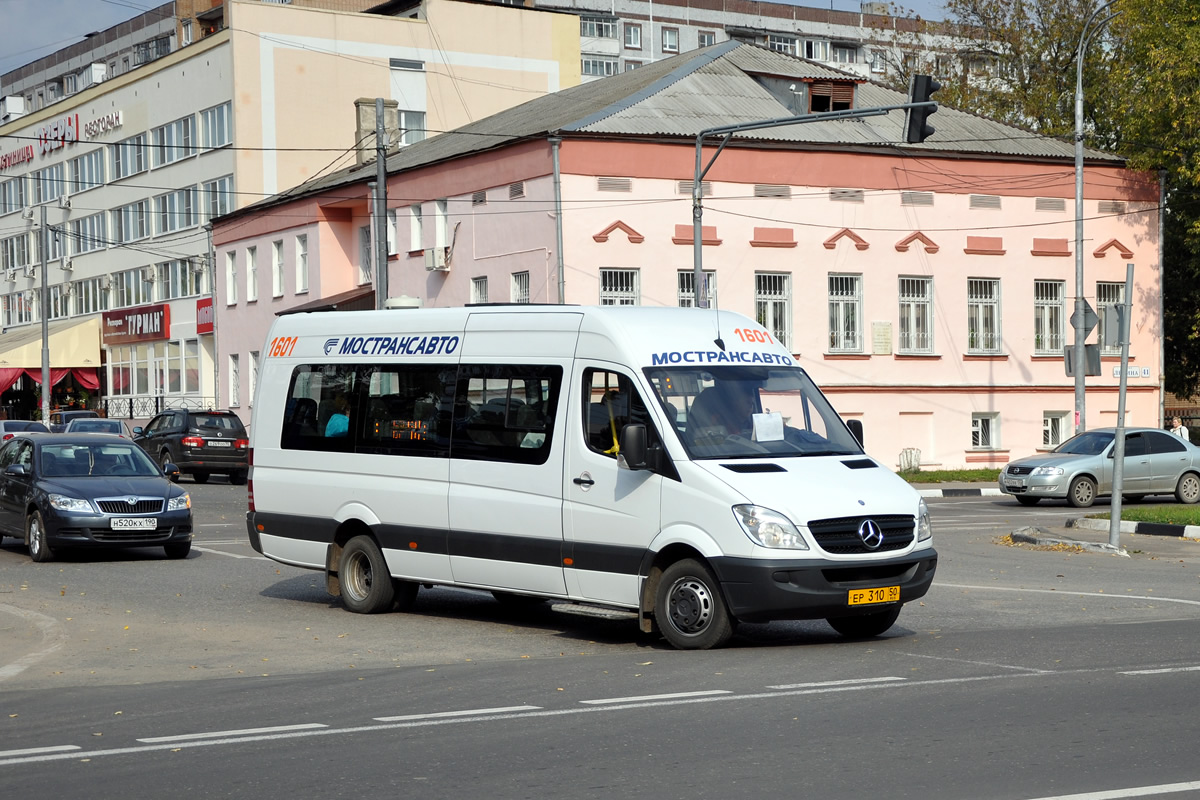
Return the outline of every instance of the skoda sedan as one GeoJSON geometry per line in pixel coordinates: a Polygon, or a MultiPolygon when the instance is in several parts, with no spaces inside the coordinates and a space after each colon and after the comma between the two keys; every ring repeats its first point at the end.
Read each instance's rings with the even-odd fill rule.
{"type": "Polygon", "coordinates": [[[162,546],[168,558],[186,558],[191,548],[193,522],[189,494],[168,478],[178,470],[171,463],[161,469],[133,442],[105,434],[48,434],[14,438],[0,446],[0,540],[7,536],[22,540],[34,562],[50,561],[58,549],[162,546]]]}
{"type": "MultiPolygon", "coordinates": [[[[1097,497],[1112,495],[1116,431],[1112,427],[1084,432],[1070,439],[1052,451],[1010,462],[999,474],[999,487],[1002,492],[1014,496],[1022,505],[1033,505],[1043,498],[1064,498],[1074,507],[1090,507],[1097,497]]],[[[1180,503],[1194,504],[1200,499],[1200,448],[1181,438],[1156,428],[1126,428],[1121,494],[1133,503],[1148,495],[1173,494],[1180,503]]]]}

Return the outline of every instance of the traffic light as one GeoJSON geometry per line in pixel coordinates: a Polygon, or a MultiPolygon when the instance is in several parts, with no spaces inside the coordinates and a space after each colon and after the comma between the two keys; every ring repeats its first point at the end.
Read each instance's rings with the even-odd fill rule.
{"type": "MultiPolygon", "coordinates": [[[[905,139],[906,143],[922,143],[935,132],[935,128],[927,123],[928,117],[937,111],[937,106],[924,108],[911,108],[906,110],[905,139]]],[[[914,75],[911,81],[909,103],[930,102],[932,94],[943,87],[930,76],[926,75],[914,75]]]]}

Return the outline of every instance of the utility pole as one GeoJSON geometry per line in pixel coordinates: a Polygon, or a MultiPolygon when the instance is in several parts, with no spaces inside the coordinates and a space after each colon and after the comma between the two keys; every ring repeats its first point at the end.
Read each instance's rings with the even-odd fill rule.
{"type": "Polygon", "coordinates": [[[385,304],[388,297],[388,249],[387,222],[387,178],[386,159],[388,143],[384,119],[384,99],[380,97],[375,100],[376,124],[376,176],[373,203],[374,219],[376,272],[375,285],[375,306],[377,310],[385,308],[385,304]]]}
{"type": "Polygon", "coordinates": [[[39,237],[41,258],[40,263],[41,290],[40,295],[41,335],[42,346],[41,351],[41,372],[42,380],[41,407],[43,423],[48,425],[50,417],[50,397],[51,393],[50,376],[51,372],[48,333],[49,309],[49,298],[47,272],[48,268],[48,260],[49,232],[47,226],[47,208],[43,203],[40,207],[40,227],[39,237]]]}

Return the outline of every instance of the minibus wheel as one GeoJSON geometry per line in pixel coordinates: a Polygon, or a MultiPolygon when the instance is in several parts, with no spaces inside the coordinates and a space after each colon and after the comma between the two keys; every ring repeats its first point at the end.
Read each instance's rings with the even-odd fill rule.
{"type": "Polygon", "coordinates": [[[729,615],[717,582],[708,568],[694,559],[683,559],[672,564],[665,569],[659,582],[655,605],[655,617],[659,628],[666,640],[677,649],[708,649],[724,645],[733,635],[733,622],[729,615]]]}
{"type": "Polygon", "coordinates": [[[902,606],[898,604],[893,607],[879,612],[856,616],[827,618],[827,622],[838,633],[848,638],[872,638],[880,635],[890,629],[897,620],[902,606]]]}
{"type": "Polygon", "coordinates": [[[361,535],[353,538],[343,547],[338,574],[343,603],[348,609],[357,613],[378,613],[391,610],[395,601],[394,586],[385,560],[379,548],[370,537],[361,535]]]}

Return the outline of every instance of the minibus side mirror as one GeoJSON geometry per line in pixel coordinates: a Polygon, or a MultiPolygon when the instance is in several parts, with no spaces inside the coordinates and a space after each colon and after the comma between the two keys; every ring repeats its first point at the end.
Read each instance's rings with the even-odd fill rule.
{"type": "Polygon", "coordinates": [[[864,446],[864,434],[862,421],[858,419],[851,419],[846,421],[846,425],[861,447],[864,446]]]}
{"type": "Polygon", "coordinates": [[[633,423],[625,426],[621,431],[619,439],[619,450],[618,463],[620,467],[633,470],[642,470],[651,468],[647,465],[648,450],[646,425],[639,423],[633,423]]]}

